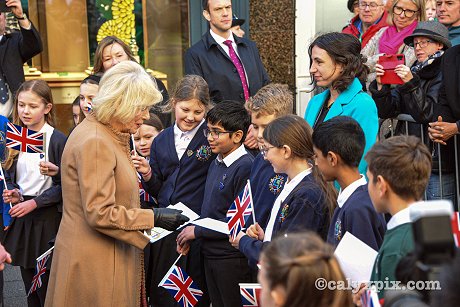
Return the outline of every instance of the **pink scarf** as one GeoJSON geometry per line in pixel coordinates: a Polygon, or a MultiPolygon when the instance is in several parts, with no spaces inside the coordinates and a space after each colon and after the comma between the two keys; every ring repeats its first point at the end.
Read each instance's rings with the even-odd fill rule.
{"type": "Polygon", "coordinates": [[[416,27],[418,22],[414,21],[413,23],[406,27],[402,30],[398,32],[395,26],[389,26],[387,30],[385,30],[379,41],[379,53],[392,54],[397,54],[400,47],[403,43],[404,38],[408,36],[413,32],[416,27]]]}

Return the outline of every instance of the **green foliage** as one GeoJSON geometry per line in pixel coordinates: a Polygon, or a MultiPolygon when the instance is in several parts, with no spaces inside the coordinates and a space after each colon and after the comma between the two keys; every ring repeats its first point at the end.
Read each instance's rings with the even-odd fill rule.
{"type": "Polygon", "coordinates": [[[112,9],[112,0],[96,0],[96,6],[101,15],[107,20],[109,20],[113,19],[112,12],[111,7],[112,9]]]}

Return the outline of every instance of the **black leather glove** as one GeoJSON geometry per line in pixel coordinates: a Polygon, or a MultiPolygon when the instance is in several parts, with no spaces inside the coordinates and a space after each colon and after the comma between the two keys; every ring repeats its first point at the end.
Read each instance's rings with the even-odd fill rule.
{"type": "Polygon", "coordinates": [[[163,228],[170,231],[174,231],[181,225],[190,220],[187,216],[181,214],[183,211],[169,208],[153,208],[154,214],[154,226],[163,228]]]}

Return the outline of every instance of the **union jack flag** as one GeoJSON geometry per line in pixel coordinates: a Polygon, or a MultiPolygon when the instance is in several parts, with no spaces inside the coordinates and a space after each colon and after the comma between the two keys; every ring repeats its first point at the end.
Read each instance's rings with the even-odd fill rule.
{"type": "Polygon", "coordinates": [[[374,288],[369,288],[371,289],[366,289],[362,295],[361,294],[361,299],[362,307],[380,307],[381,305],[379,301],[378,296],[376,291],[374,291],[374,288]]]}
{"type": "Polygon", "coordinates": [[[6,143],[6,147],[19,151],[23,152],[34,153],[43,153],[44,149],[44,134],[41,132],[37,132],[8,122],[7,124],[6,143]]]}
{"type": "Polygon", "coordinates": [[[252,214],[253,210],[253,204],[252,195],[250,191],[250,182],[248,181],[243,190],[237,197],[231,205],[226,214],[228,227],[231,237],[233,241],[244,226],[246,222],[248,217],[252,214]]]}
{"type": "Polygon", "coordinates": [[[457,247],[459,247],[460,241],[460,219],[459,212],[454,212],[454,213],[451,219],[452,225],[452,229],[455,243],[457,247]]]}
{"type": "Polygon", "coordinates": [[[138,176],[139,192],[141,201],[143,201],[151,203],[156,203],[156,202],[155,198],[146,192],[142,185],[141,180],[139,173],[138,172],[138,176]]]}
{"type": "Polygon", "coordinates": [[[32,280],[32,284],[27,295],[29,296],[31,293],[35,291],[42,286],[42,283],[41,276],[46,273],[46,263],[52,253],[48,251],[42,258],[39,257],[40,260],[37,260],[36,269],[36,273],[32,280]]]}
{"type": "Polygon", "coordinates": [[[195,306],[203,294],[203,292],[199,289],[197,285],[181,268],[176,265],[173,265],[166,275],[164,280],[160,282],[159,286],[164,287],[174,298],[182,307],[191,307],[195,306]]]}
{"type": "Polygon", "coordinates": [[[242,306],[245,307],[260,307],[261,305],[260,297],[261,289],[261,285],[256,283],[247,283],[245,284],[241,283],[239,284],[240,288],[240,292],[242,301],[242,306]]]}

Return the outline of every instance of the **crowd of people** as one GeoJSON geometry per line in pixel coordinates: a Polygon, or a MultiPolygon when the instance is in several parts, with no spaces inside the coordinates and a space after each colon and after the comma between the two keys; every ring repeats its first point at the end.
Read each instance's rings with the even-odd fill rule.
{"type": "MultiPolygon", "coordinates": [[[[209,23],[209,30],[185,53],[185,74],[169,94],[163,83],[150,75],[136,61],[128,45],[114,35],[102,39],[95,52],[93,73],[81,82],[80,93],[72,105],[74,126],[67,137],[55,127],[55,107],[49,85],[43,80],[24,81],[22,64],[43,49],[39,34],[23,12],[20,0],[7,0],[6,4],[20,23],[20,31],[0,37],[0,54],[5,58],[0,67],[2,125],[8,121],[44,135],[44,154],[20,152],[1,146],[4,181],[0,259],[0,272],[6,262],[20,267],[26,291],[33,286],[37,258],[54,245],[53,253],[41,278],[41,286],[27,295],[28,306],[177,306],[176,298],[160,285],[173,264],[180,266],[198,285],[203,294],[195,306],[241,307],[240,283],[261,283],[261,306],[361,306],[364,295],[372,283],[398,280],[398,264],[416,249],[410,210],[420,201],[446,199],[457,205],[458,150],[454,142],[460,130],[459,84],[460,70],[460,14],[460,0],[348,0],[348,9],[355,14],[343,31],[317,35],[309,46],[310,72],[316,93],[301,116],[293,114],[293,94],[288,86],[271,82],[254,42],[244,37],[243,20],[233,15],[231,0],[202,0],[203,16],[209,23]],[[346,282],[347,277],[334,251],[348,232],[378,253],[367,283],[352,289],[319,289],[315,283],[320,277],[327,282],[346,282]],[[232,237],[207,227],[186,223],[189,219],[182,211],[167,207],[181,203],[202,218],[226,221],[226,212],[249,182],[254,212],[245,228],[232,237]],[[172,233],[151,244],[149,232],[158,226],[172,233]],[[389,69],[383,61],[387,55],[403,60],[389,69]],[[412,116],[407,123],[393,121],[403,113],[412,116]],[[390,72],[398,82],[384,81],[390,72]]],[[[458,257],[446,262],[446,271],[438,276],[444,289],[455,289],[457,281],[445,273],[458,268],[458,257]]],[[[455,293],[433,297],[437,305],[456,306],[455,293]]],[[[380,289],[378,296],[385,307],[387,289],[380,289]]],[[[0,35],[5,30],[5,14],[0,12],[0,35]]],[[[425,295],[423,304],[430,304],[431,295],[425,295]]]]}

